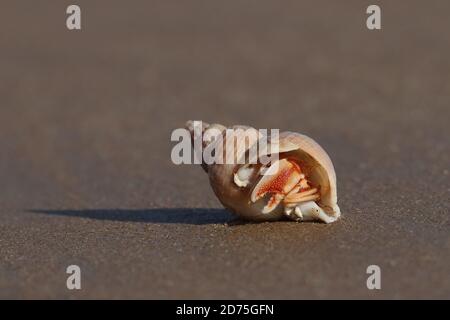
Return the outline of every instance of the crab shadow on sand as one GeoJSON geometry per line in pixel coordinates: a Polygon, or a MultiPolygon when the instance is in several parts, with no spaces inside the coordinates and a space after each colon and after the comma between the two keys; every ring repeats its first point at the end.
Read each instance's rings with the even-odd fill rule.
{"type": "Polygon", "coordinates": [[[150,209],[96,209],[64,210],[34,209],[28,211],[33,213],[57,216],[73,217],[112,221],[133,222],[151,223],[160,224],[185,224],[196,225],[219,224],[224,224],[235,225],[245,223],[236,218],[232,213],[224,209],[212,208],[154,208],[150,209]]]}

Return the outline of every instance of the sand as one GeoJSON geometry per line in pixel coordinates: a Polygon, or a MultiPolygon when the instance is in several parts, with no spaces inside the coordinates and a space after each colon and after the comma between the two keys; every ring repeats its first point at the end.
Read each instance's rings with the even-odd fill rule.
{"type": "Polygon", "coordinates": [[[69,3],[42,0],[32,9],[28,2],[9,1],[0,12],[0,298],[241,298],[245,299],[364,298],[450,298],[449,140],[450,96],[449,69],[450,45],[448,39],[450,3],[415,1],[382,2],[382,31],[370,31],[365,28],[366,5],[358,1],[290,1],[281,5],[275,1],[175,2],[121,1],[95,2],[79,0],[82,11],[82,31],[68,31],[65,27],[65,8],[69,3]],[[175,166],[170,159],[170,133],[189,119],[298,131],[315,138],[327,151],[335,164],[342,220],[332,224],[283,222],[251,224],[236,221],[217,201],[200,166],[175,166]],[[72,263],[82,268],[81,291],[66,289],[66,267],[72,263]],[[381,290],[367,290],[367,266],[379,265],[382,273],[381,290]]]}

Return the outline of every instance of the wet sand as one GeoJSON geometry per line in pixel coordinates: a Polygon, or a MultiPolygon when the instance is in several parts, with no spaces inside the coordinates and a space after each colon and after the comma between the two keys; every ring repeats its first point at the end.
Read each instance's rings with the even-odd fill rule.
{"type": "Polygon", "coordinates": [[[82,11],[82,30],[73,32],[65,29],[65,1],[42,1],[34,7],[27,1],[8,1],[0,12],[0,298],[243,298],[247,299],[362,298],[450,298],[449,138],[450,98],[450,45],[448,39],[450,5],[441,1],[382,1],[382,31],[368,31],[365,26],[365,8],[370,4],[359,1],[289,1],[281,5],[275,1],[178,2],[118,1],[79,1],[82,11]],[[238,223],[217,201],[200,166],[175,166],[170,159],[170,133],[189,119],[298,131],[314,137],[329,153],[336,167],[342,221],[332,224],[282,222],[254,224],[238,223]],[[66,290],[66,267],[72,263],[82,267],[82,291],[66,290]],[[366,268],[372,264],[382,267],[382,290],[369,291],[366,286],[366,268]]]}

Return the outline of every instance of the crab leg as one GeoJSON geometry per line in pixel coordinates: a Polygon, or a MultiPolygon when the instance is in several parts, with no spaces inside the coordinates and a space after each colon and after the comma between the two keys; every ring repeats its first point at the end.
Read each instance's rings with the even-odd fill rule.
{"type": "Polygon", "coordinates": [[[298,185],[293,188],[286,196],[286,197],[292,194],[298,193],[302,188],[301,187],[299,183],[298,185]]]}
{"type": "Polygon", "coordinates": [[[320,207],[313,201],[307,201],[309,202],[304,202],[299,204],[295,209],[294,213],[300,212],[302,216],[298,218],[302,220],[304,221],[319,220],[320,220],[326,223],[330,223],[336,221],[337,217],[330,216],[324,212],[324,210],[320,207]]]}
{"type": "Polygon", "coordinates": [[[305,199],[311,199],[308,196],[314,195],[318,190],[317,188],[311,188],[311,189],[304,191],[296,193],[293,193],[291,192],[285,197],[284,202],[289,203],[293,203],[303,201],[305,201],[305,199]]]}
{"type": "Polygon", "coordinates": [[[299,183],[300,189],[305,189],[309,188],[309,185],[306,179],[301,179],[299,183]]]}
{"type": "Polygon", "coordinates": [[[292,202],[288,202],[284,201],[285,206],[288,207],[294,207],[300,204],[301,203],[310,201],[314,201],[319,199],[319,195],[318,194],[314,194],[314,195],[305,196],[299,200],[292,202]]]}

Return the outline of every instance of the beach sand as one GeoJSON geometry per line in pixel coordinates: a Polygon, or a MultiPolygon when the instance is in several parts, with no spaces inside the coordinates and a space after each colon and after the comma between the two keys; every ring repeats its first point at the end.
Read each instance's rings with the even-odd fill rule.
{"type": "Polygon", "coordinates": [[[190,298],[194,299],[415,298],[450,298],[449,140],[450,96],[450,45],[448,37],[450,3],[415,1],[377,1],[382,7],[382,30],[370,32],[365,25],[367,1],[302,1],[213,1],[160,2],[138,1],[79,1],[82,12],[82,31],[68,31],[65,26],[67,1],[42,1],[32,6],[26,1],[7,1],[0,14],[0,298],[190,298]],[[171,132],[191,119],[302,132],[316,139],[327,151],[335,164],[342,219],[332,224],[283,222],[248,224],[237,221],[217,201],[200,166],[175,166],[171,161],[171,132]],[[81,267],[81,291],[66,289],[66,266],[74,264],[81,267]],[[367,290],[367,266],[378,265],[381,269],[381,290],[367,290]]]}

